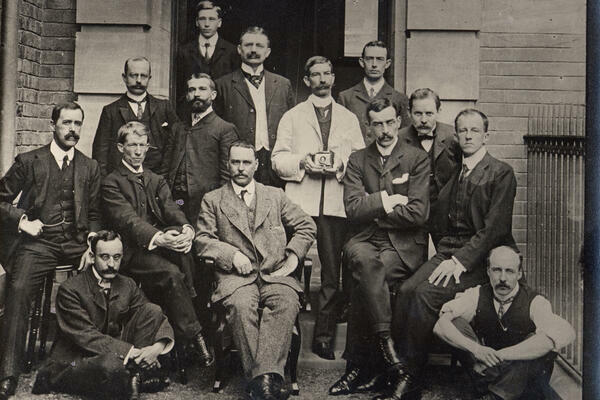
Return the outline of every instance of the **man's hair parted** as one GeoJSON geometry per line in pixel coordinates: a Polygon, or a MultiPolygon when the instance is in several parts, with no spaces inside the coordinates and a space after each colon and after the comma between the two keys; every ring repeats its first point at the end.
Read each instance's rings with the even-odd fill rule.
{"type": "Polygon", "coordinates": [[[116,239],[121,240],[121,236],[117,233],[111,230],[100,230],[93,236],[89,240],[90,248],[93,253],[97,252],[96,251],[98,241],[111,241],[116,239]]]}
{"type": "Polygon", "coordinates": [[[121,144],[125,144],[126,139],[129,134],[135,134],[139,136],[148,136],[149,131],[147,126],[141,122],[135,121],[130,121],[119,128],[117,135],[117,141],[121,144]]]}
{"type": "Polygon", "coordinates": [[[54,107],[51,114],[51,119],[56,125],[56,123],[60,117],[62,110],[80,110],[82,114],[82,122],[84,118],[84,112],[82,108],[78,103],[74,102],[63,102],[65,103],[60,103],[54,106],[54,107]]]}
{"type": "Polygon", "coordinates": [[[476,115],[480,116],[483,122],[484,133],[488,131],[489,123],[489,121],[487,115],[481,111],[473,108],[469,108],[463,110],[458,113],[455,119],[454,124],[455,130],[456,132],[457,124],[458,120],[462,117],[468,115],[476,115]]]}

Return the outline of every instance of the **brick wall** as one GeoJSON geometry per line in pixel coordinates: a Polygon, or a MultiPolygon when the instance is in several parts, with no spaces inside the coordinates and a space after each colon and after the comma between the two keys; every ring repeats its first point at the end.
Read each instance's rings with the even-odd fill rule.
{"type": "Polygon", "coordinates": [[[59,102],[75,100],[76,96],[73,92],[73,71],[75,36],[76,29],[75,20],[75,0],[20,0],[19,7],[18,89],[16,146],[19,153],[24,152],[48,143],[51,139],[50,118],[53,105],[59,102]]]}
{"type": "Polygon", "coordinates": [[[555,1],[548,2],[548,10],[535,10],[535,1],[525,1],[517,6],[511,5],[505,0],[485,0],[483,27],[480,36],[480,97],[477,106],[490,117],[491,139],[490,152],[511,164],[517,176],[518,186],[513,221],[513,232],[520,248],[526,253],[526,209],[527,159],[523,137],[527,132],[527,119],[529,108],[534,104],[563,103],[585,104],[585,34],[579,30],[585,26],[585,3],[577,0],[568,12],[555,1]],[[569,21],[580,26],[571,28],[569,21]]]}

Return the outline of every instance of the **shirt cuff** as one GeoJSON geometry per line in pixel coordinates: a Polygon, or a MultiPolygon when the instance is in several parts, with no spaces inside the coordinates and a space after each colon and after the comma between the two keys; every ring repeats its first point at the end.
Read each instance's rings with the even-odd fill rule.
{"type": "Polygon", "coordinates": [[[191,229],[195,237],[195,231],[193,227],[191,227],[193,226],[189,224],[185,224],[184,223],[183,228],[188,227],[191,229]]]}
{"type": "Polygon", "coordinates": [[[386,213],[387,214],[391,213],[394,209],[394,208],[389,196],[386,191],[381,191],[380,193],[383,206],[386,213]]]}
{"type": "Polygon", "coordinates": [[[162,352],[161,351],[161,355],[167,354],[168,353],[173,349],[174,345],[174,340],[170,339],[169,339],[168,343],[165,346],[162,352]]]}
{"type": "Polygon", "coordinates": [[[162,232],[159,231],[153,236],[148,246],[148,250],[151,251],[157,248],[158,246],[154,243],[157,238],[162,232]]]}
{"type": "Polygon", "coordinates": [[[123,365],[126,365],[128,362],[130,358],[130,356],[132,352],[135,347],[132,345],[130,349],[126,355],[123,362],[123,365]]]}
{"type": "Polygon", "coordinates": [[[25,214],[23,214],[20,219],[18,225],[18,232],[19,234],[22,233],[21,226],[22,221],[25,219],[27,219],[27,215],[25,214]]]}
{"type": "Polygon", "coordinates": [[[462,272],[466,272],[467,270],[464,266],[456,257],[452,256],[451,258],[460,269],[462,269],[462,272]]]}

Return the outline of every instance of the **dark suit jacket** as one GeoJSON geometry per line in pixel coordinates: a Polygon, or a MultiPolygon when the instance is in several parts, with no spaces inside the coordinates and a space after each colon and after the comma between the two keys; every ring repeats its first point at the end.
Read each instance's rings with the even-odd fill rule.
{"type": "Polygon", "coordinates": [[[204,58],[200,53],[198,41],[197,37],[180,47],[178,53],[178,62],[177,69],[179,94],[185,94],[187,80],[193,73],[207,73],[215,80],[231,72],[240,67],[241,62],[235,45],[230,43],[219,36],[209,64],[205,63],[204,58]]]}
{"type": "Polygon", "coordinates": [[[189,217],[194,216],[191,220],[194,224],[200,208],[201,201],[204,194],[221,186],[230,180],[227,163],[229,146],[238,139],[237,131],[234,125],[225,121],[213,112],[206,116],[192,128],[189,122],[176,124],[167,145],[162,168],[166,173],[168,183],[172,190],[179,165],[185,154],[187,162],[186,174],[189,199],[192,203],[189,217]]]}
{"type": "Polygon", "coordinates": [[[279,268],[285,259],[287,250],[293,252],[301,260],[315,240],[316,227],[311,217],[290,201],[281,189],[256,183],[255,197],[256,205],[254,226],[249,226],[245,203],[236,195],[231,183],[206,194],[203,199],[196,229],[195,247],[200,257],[209,258],[215,260],[215,271],[217,287],[212,296],[212,301],[218,301],[228,296],[240,287],[252,283],[257,279],[259,270],[263,281],[286,284],[299,292],[303,290],[294,275],[275,277],[268,275],[279,268]],[[246,276],[239,276],[233,266],[233,257],[238,250],[249,258],[253,267],[253,272],[246,276]],[[286,244],[286,228],[293,232],[291,239],[286,244]]]}
{"type": "MultiPolygon", "coordinates": [[[[462,153],[454,130],[452,126],[437,121],[435,132],[434,140],[432,148],[434,160],[434,177],[436,188],[430,187],[430,193],[431,207],[433,208],[440,190],[450,179],[455,170],[456,166],[462,164],[462,153]]],[[[419,149],[423,149],[418,139],[418,133],[411,123],[411,125],[402,129],[399,133],[399,137],[406,139],[410,139],[419,149]]]]}
{"type": "MultiPolygon", "coordinates": [[[[120,339],[124,327],[138,309],[149,302],[145,297],[138,285],[130,278],[118,274],[112,282],[108,307],[108,326],[106,326],[106,317],[107,307],[106,298],[100,289],[91,267],[82,273],[64,282],[59,288],[56,299],[56,312],[58,327],[57,336],[50,354],[50,365],[54,360],[59,365],[67,366],[72,362],[77,361],[85,357],[112,353],[124,358],[133,345],[120,339]]],[[[174,340],[173,330],[164,314],[163,320],[155,336],[155,341],[166,339],[174,340]]]]}
{"type": "Polygon", "coordinates": [[[412,124],[408,112],[408,99],[406,95],[397,91],[386,82],[380,91],[376,95],[374,99],[370,99],[362,79],[358,84],[339,93],[338,102],[339,103],[354,113],[358,118],[365,143],[368,147],[376,138],[368,131],[368,122],[366,110],[368,105],[372,100],[384,98],[389,98],[399,112],[401,119],[401,127],[405,127],[412,124]]]}
{"type": "MultiPolygon", "coordinates": [[[[117,148],[117,133],[119,128],[126,123],[132,121],[137,121],[127,100],[128,96],[124,95],[117,100],[105,106],[102,111],[93,143],[92,157],[98,161],[103,177],[107,175],[121,163],[121,154],[117,148]]],[[[152,147],[148,151],[143,165],[157,173],[161,173],[160,168],[164,150],[171,127],[179,120],[168,100],[157,99],[149,94],[146,106],[150,115],[149,142],[152,147]]]]}
{"type": "Polygon", "coordinates": [[[387,230],[391,243],[407,266],[414,271],[422,264],[427,253],[427,234],[425,226],[429,213],[429,178],[430,166],[427,154],[414,148],[409,141],[398,140],[385,166],[381,166],[380,155],[375,142],[366,148],[353,153],[350,157],[344,179],[344,204],[348,219],[362,226],[362,230],[350,239],[347,246],[351,246],[354,242],[368,240],[378,228],[387,230]],[[401,194],[408,197],[408,204],[396,206],[388,215],[385,211],[380,194],[384,189],[389,194],[401,194]]]}
{"type": "Polygon", "coordinates": [[[169,226],[181,226],[189,223],[183,213],[172,199],[171,192],[166,181],[163,177],[145,169],[143,173],[144,189],[136,181],[136,176],[121,163],[118,168],[104,179],[102,185],[102,198],[106,216],[110,226],[122,235],[126,251],[126,258],[130,253],[127,248],[147,248],[151,240],[156,233],[169,226]],[[142,189],[145,193],[150,207],[145,212],[152,214],[157,223],[153,225],[147,222],[140,216],[147,206],[138,200],[142,189]]]}
{"type": "MultiPolygon", "coordinates": [[[[50,163],[56,162],[50,151],[50,144],[35,150],[18,155],[14,163],[4,177],[0,181],[0,239],[1,247],[0,262],[5,266],[19,242],[18,226],[21,218],[25,213],[29,220],[39,219],[48,188],[50,163]],[[17,206],[13,206],[13,200],[21,193],[17,206]]],[[[77,232],[77,240],[81,243],[85,243],[88,232],[99,230],[101,225],[100,198],[100,171],[97,162],[87,157],[75,148],[74,159],[74,192],[75,220],[77,232]]]]}
{"type": "MultiPolygon", "coordinates": [[[[233,72],[222,77],[216,81],[217,97],[213,105],[216,112],[221,118],[232,123],[237,127],[239,137],[253,144],[255,143],[255,126],[256,122],[255,107],[243,74],[240,67],[233,72]]],[[[294,96],[290,81],[286,78],[265,70],[264,74],[265,86],[265,96],[267,111],[267,115],[269,146],[272,150],[276,140],[277,130],[279,122],[284,113],[294,106],[294,96]]]]}
{"type": "MultiPolygon", "coordinates": [[[[467,222],[473,229],[475,233],[464,246],[452,253],[468,271],[483,267],[485,259],[492,249],[501,245],[516,246],[512,233],[512,213],[517,184],[513,169],[506,163],[498,160],[487,153],[466,178],[467,182],[467,197],[468,204],[465,204],[467,222]]],[[[453,237],[448,228],[449,221],[448,216],[454,186],[457,185],[462,166],[457,166],[452,177],[440,192],[436,206],[432,211],[432,238],[443,246],[445,236],[453,237]]]]}

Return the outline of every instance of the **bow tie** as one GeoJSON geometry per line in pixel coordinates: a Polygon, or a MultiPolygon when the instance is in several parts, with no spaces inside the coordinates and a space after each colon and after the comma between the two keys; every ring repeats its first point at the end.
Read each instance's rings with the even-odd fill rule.
{"type": "Polygon", "coordinates": [[[434,135],[432,134],[428,135],[418,135],[418,139],[419,141],[430,140],[434,140],[434,135]]]}
{"type": "Polygon", "coordinates": [[[128,96],[127,95],[127,100],[132,103],[141,104],[147,102],[147,96],[146,96],[142,99],[138,101],[133,99],[128,96]]]}
{"type": "Polygon", "coordinates": [[[251,83],[258,89],[262,81],[264,74],[264,70],[257,75],[253,75],[244,71],[242,71],[246,79],[251,83]]]}

